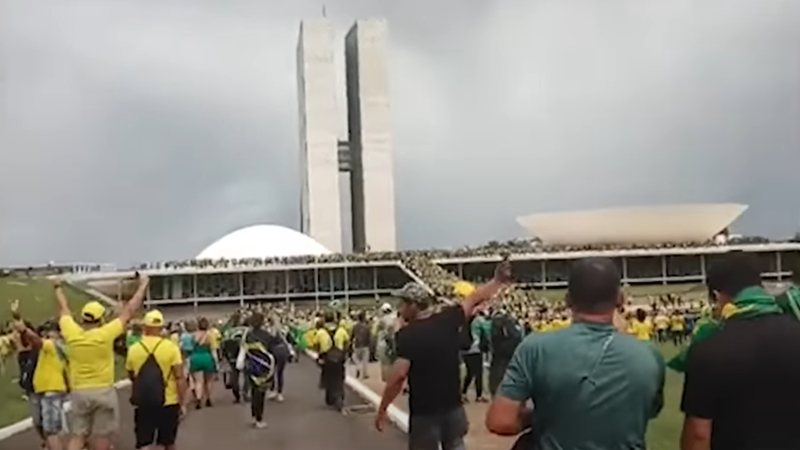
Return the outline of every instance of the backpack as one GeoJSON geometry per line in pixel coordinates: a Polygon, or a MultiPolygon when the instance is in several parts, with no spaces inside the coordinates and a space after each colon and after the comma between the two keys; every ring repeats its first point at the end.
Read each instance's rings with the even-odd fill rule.
{"type": "Polygon", "coordinates": [[[166,385],[163,372],[155,356],[155,352],[164,339],[161,339],[155,346],[151,352],[142,341],[138,343],[144,348],[147,353],[147,357],[133,381],[132,386],[132,393],[131,400],[132,404],[140,408],[154,409],[163,407],[165,402],[165,391],[166,385]]]}
{"type": "Polygon", "coordinates": [[[345,351],[337,347],[334,339],[335,331],[332,334],[330,330],[326,329],[325,330],[329,335],[331,339],[331,348],[326,352],[322,356],[323,362],[329,364],[344,364],[346,357],[345,351]]]}
{"type": "Polygon", "coordinates": [[[522,336],[513,319],[506,315],[501,315],[492,318],[492,346],[494,354],[510,358],[516,348],[522,340],[522,336]]]}
{"type": "Polygon", "coordinates": [[[19,374],[20,372],[19,381],[19,385],[25,393],[34,393],[33,381],[34,375],[38,362],[39,349],[32,349],[18,354],[19,374]]]}

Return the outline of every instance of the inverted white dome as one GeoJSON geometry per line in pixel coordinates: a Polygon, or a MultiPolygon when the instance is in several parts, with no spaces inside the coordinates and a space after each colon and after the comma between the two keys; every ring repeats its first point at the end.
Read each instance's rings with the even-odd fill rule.
{"type": "Polygon", "coordinates": [[[329,250],[309,236],[285,227],[274,225],[255,225],[236,230],[219,239],[201,251],[195,259],[228,259],[259,258],[331,254],[329,250]]]}

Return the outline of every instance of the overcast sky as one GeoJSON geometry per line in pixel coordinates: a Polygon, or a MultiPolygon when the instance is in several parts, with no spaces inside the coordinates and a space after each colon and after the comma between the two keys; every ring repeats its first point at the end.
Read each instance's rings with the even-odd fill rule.
{"type": "MultiPolygon", "coordinates": [[[[382,16],[388,19],[399,243],[403,247],[454,246],[522,235],[513,218],[524,213],[654,203],[737,201],[751,205],[736,231],[779,237],[793,235],[800,221],[800,1],[793,0],[627,0],[593,1],[337,0],[326,7],[341,36],[355,18],[382,16]]],[[[119,262],[187,258],[229,231],[258,222],[298,227],[299,184],[295,47],[300,19],[320,16],[322,2],[261,0],[0,0],[0,264],[79,260],[119,262]]]]}

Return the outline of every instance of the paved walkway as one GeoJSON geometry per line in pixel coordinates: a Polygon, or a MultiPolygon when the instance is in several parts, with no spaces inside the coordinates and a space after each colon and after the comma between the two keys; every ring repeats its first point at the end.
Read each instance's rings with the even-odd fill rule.
{"type": "MultiPolygon", "coordinates": [[[[265,416],[269,428],[257,431],[249,426],[249,404],[235,405],[229,392],[219,388],[214,394],[215,407],[191,412],[179,431],[178,448],[192,450],[234,449],[239,450],[313,450],[317,449],[334,450],[398,450],[406,448],[404,435],[398,430],[390,429],[381,434],[373,429],[374,413],[342,415],[327,409],[323,403],[322,392],[317,389],[319,373],[313,362],[301,357],[301,362],[288,366],[286,376],[286,402],[281,404],[268,401],[265,416]]],[[[134,449],[132,410],[126,400],[126,392],[120,392],[122,412],[121,432],[116,444],[116,450],[130,450],[134,449]]],[[[38,440],[32,430],[0,442],[0,450],[18,450],[39,449],[38,440]]],[[[363,403],[354,393],[347,393],[348,404],[358,404],[363,403]]]]}
{"type": "MultiPolygon", "coordinates": [[[[485,416],[488,409],[488,403],[477,403],[473,401],[464,405],[470,425],[468,434],[466,438],[467,449],[494,450],[506,450],[512,447],[516,438],[501,437],[489,433],[485,426],[485,416]]],[[[361,381],[380,396],[383,392],[384,384],[381,380],[380,365],[372,362],[369,366],[369,378],[361,381]]],[[[401,396],[393,403],[404,411],[408,412],[408,396],[401,396]]],[[[474,389],[471,385],[468,395],[470,399],[474,400],[474,389]]],[[[351,375],[355,376],[355,367],[349,367],[347,372],[351,375]]],[[[489,397],[488,385],[484,390],[484,396],[489,397]]],[[[484,377],[484,381],[488,380],[488,372],[484,377]]]]}

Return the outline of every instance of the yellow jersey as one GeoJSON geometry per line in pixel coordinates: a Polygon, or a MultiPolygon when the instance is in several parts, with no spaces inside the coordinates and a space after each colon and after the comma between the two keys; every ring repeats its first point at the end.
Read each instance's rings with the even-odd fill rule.
{"type": "Polygon", "coordinates": [[[674,331],[683,331],[684,329],[684,316],[682,315],[674,315],[671,319],[671,330],[674,331]]]}
{"type": "Polygon", "coordinates": [[[173,342],[169,339],[156,336],[143,336],[141,341],[131,346],[128,350],[125,368],[136,376],[152,351],[164,377],[165,387],[165,401],[164,406],[176,405],[179,401],[177,383],[172,371],[173,367],[182,365],[182,358],[180,348],[173,342]]]}
{"type": "Polygon", "coordinates": [[[208,344],[211,350],[214,351],[218,350],[222,336],[220,331],[217,328],[213,327],[208,330],[208,344]]]}
{"type": "Polygon", "coordinates": [[[69,357],[69,377],[72,389],[84,389],[113,387],[114,378],[114,355],[113,346],[114,340],[124,333],[124,328],[120,319],[115,319],[108,323],[96,328],[84,329],[74,321],[71,315],[64,315],[59,320],[59,324],[69,357]]]}
{"type": "Polygon", "coordinates": [[[63,392],[67,392],[67,387],[66,370],[67,366],[63,355],[52,339],[44,339],[39,350],[37,362],[32,381],[34,392],[38,394],[63,392]]]}
{"type": "Polygon", "coordinates": [[[332,343],[330,331],[326,328],[322,328],[317,330],[314,341],[320,353],[325,353],[335,344],[337,348],[344,350],[349,343],[349,336],[347,332],[344,328],[340,327],[337,328],[333,335],[333,341],[332,343]]]}
{"type": "Polygon", "coordinates": [[[670,318],[662,314],[660,314],[655,317],[654,322],[655,320],[655,326],[657,330],[666,330],[669,328],[670,322],[670,318]]]}
{"type": "Polygon", "coordinates": [[[635,337],[639,340],[645,341],[649,341],[651,338],[653,330],[653,325],[647,321],[641,322],[637,320],[632,320],[629,325],[629,332],[635,337]]]}

